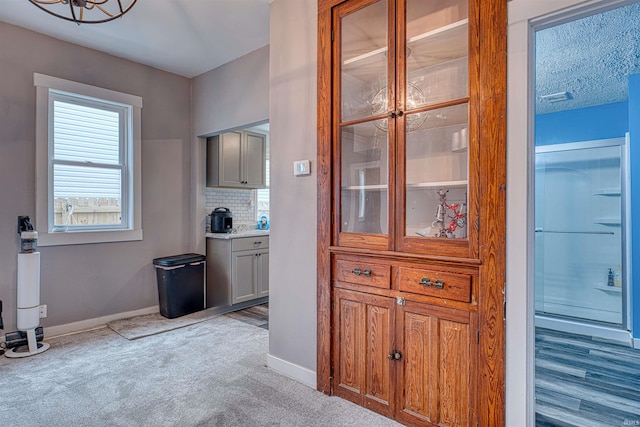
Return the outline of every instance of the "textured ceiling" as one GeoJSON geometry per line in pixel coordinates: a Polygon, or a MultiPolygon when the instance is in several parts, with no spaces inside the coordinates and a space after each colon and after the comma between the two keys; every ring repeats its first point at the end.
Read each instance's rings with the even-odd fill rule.
{"type": "Polygon", "coordinates": [[[631,5],[536,32],[536,112],[540,114],[624,101],[628,100],[627,79],[629,75],[640,73],[640,2],[631,5]],[[541,100],[542,96],[560,92],[569,92],[571,100],[553,103],[541,100]]]}

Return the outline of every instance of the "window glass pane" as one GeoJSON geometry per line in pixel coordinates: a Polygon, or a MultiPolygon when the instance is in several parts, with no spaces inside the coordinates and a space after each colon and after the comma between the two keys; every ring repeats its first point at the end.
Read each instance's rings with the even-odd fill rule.
{"type": "Polygon", "coordinates": [[[121,192],[121,169],[111,169],[81,166],[72,166],[55,164],[54,169],[54,188],[53,192],[54,202],[54,226],[77,225],[122,225],[121,203],[122,199],[121,192]]]}
{"type": "Polygon", "coordinates": [[[406,236],[417,237],[467,238],[466,218],[467,208],[468,168],[468,104],[454,106],[410,115],[407,115],[407,123],[413,123],[415,129],[407,125],[406,146],[406,236]]]}
{"type": "Polygon", "coordinates": [[[257,189],[256,191],[257,207],[256,212],[257,220],[260,220],[261,216],[264,215],[269,219],[269,203],[270,169],[270,148],[268,142],[266,145],[266,189],[257,189]]]}
{"type": "Polygon", "coordinates": [[[421,0],[407,0],[407,88],[407,110],[426,105],[430,105],[466,97],[468,92],[468,0],[446,0],[435,2],[428,2],[421,0]]]}
{"type": "Polygon", "coordinates": [[[384,114],[388,111],[387,54],[388,35],[387,28],[387,2],[382,0],[346,16],[342,19],[341,66],[342,106],[342,120],[347,121],[379,114],[384,114]]]}
{"type": "Polygon", "coordinates": [[[119,112],[56,100],[54,100],[54,159],[59,160],[66,160],[82,162],[91,162],[105,164],[120,164],[120,116],[119,112]]]}
{"type": "Polygon", "coordinates": [[[344,127],[342,131],[342,152],[341,231],[346,232],[377,234],[388,234],[388,150],[387,133],[382,131],[372,122],[355,125],[344,127]]]}

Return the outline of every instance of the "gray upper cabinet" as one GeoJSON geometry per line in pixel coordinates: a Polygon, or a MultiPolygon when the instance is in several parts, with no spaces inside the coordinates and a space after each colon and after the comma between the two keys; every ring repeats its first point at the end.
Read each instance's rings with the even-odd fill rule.
{"type": "Polygon", "coordinates": [[[221,135],[208,138],[207,143],[207,187],[222,187],[255,189],[256,188],[266,188],[266,135],[250,131],[241,130],[227,133],[221,135]]]}

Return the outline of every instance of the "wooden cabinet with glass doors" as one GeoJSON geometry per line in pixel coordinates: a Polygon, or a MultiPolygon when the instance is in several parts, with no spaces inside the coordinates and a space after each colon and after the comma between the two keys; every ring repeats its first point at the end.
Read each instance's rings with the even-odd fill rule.
{"type": "Polygon", "coordinates": [[[318,389],[326,393],[339,395],[406,424],[499,426],[504,424],[504,328],[506,93],[506,0],[319,0],[318,103],[318,389]]]}

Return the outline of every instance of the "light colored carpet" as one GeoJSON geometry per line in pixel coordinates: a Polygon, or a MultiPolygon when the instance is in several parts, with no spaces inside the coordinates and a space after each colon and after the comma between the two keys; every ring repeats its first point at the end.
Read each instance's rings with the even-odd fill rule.
{"type": "Polygon", "coordinates": [[[181,328],[208,320],[216,316],[211,309],[203,310],[173,319],[164,318],[160,313],[155,313],[117,320],[107,323],[107,327],[127,339],[133,340],[164,332],[181,328]]]}
{"type": "Polygon", "coordinates": [[[265,366],[268,344],[268,331],[225,316],[221,316],[182,328],[136,340],[127,340],[107,328],[47,340],[52,346],[46,353],[22,359],[0,358],[0,419],[3,424],[20,427],[25,426],[231,426],[354,426],[398,426],[394,422],[339,398],[329,397],[297,382],[280,375],[265,366]]]}

